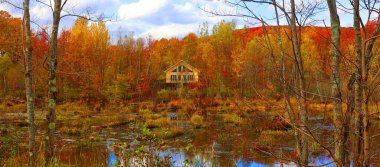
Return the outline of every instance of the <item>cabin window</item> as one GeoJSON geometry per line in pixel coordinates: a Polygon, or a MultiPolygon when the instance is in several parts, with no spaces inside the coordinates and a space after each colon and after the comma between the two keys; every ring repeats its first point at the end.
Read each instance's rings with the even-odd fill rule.
{"type": "Polygon", "coordinates": [[[170,78],[171,81],[177,81],[177,76],[175,75],[171,75],[170,78]]]}

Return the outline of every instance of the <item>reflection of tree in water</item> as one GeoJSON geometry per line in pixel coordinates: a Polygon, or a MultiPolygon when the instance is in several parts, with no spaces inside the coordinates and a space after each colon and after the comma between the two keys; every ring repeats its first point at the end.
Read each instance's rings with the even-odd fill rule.
{"type": "MultiPolygon", "coordinates": [[[[126,166],[197,166],[201,167],[216,166],[265,166],[288,165],[292,166],[292,160],[296,159],[294,152],[294,144],[291,133],[284,131],[267,131],[267,133],[260,132],[253,130],[252,126],[216,125],[211,125],[210,127],[202,129],[194,129],[180,138],[164,140],[154,137],[153,133],[148,129],[142,129],[140,134],[127,142],[118,142],[113,145],[114,155],[110,150],[109,158],[109,162],[113,162],[113,156],[115,155],[118,160],[123,160],[126,166]],[[272,132],[277,135],[273,136],[272,132]],[[264,139],[268,141],[261,141],[264,139]],[[282,158],[285,160],[280,160],[282,158]]],[[[313,157],[313,165],[321,164],[327,160],[326,155],[318,154],[313,157]]]]}
{"type": "Polygon", "coordinates": [[[107,148],[109,152],[108,162],[108,166],[118,166],[125,167],[129,166],[133,167],[137,166],[142,167],[149,167],[153,166],[158,167],[166,167],[171,165],[172,163],[170,154],[165,155],[161,152],[166,149],[165,141],[156,137],[151,133],[149,129],[145,128],[141,128],[141,133],[136,139],[130,142],[107,142],[107,148]]]}

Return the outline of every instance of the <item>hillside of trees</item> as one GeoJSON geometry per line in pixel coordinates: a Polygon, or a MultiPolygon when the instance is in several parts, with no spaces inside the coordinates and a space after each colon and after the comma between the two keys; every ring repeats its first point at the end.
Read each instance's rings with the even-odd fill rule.
{"type": "MultiPolygon", "coordinates": [[[[129,100],[133,99],[148,100],[155,97],[160,90],[170,87],[164,83],[164,70],[179,61],[184,60],[201,70],[200,82],[185,86],[194,96],[203,97],[230,97],[259,98],[259,96],[268,96],[272,98],[281,98],[279,76],[280,52],[277,43],[277,26],[236,29],[235,23],[222,21],[217,25],[209,28],[206,22],[199,27],[199,35],[190,32],[185,38],[155,39],[147,37],[138,38],[132,33],[125,35],[119,35],[117,42],[111,42],[110,35],[104,22],[90,22],[84,19],[78,19],[70,29],[63,29],[59,36],[58,53],[59,57],[58,72],[58,96],[60,100],[76,100],[80,99],[93,100],[129,100]]],[[[23,66],[21,38],[21,19],[12,17],[6,11],[0,11],[0,18],[0,54],[0,74],[2,81],[0,85],[0,94],[2,98],[17,98],[22,99],[24,95],[23,66]]],[[[308,80],[307,91],[328,95],[331,91],[330,87],[331,59],[330,55],[331,45],[331,33],[330,28],[309,26],[300,30],[302,46],[301,51],[304,58],[305,76],[308,80]]],[[[49,51],[48,36],[45,31],[33,32],[33,57],[34,89],[37,101],[43,102],[47,92],[47,72],[46,56],[49,51]]],[[[354,68],[354,28],[341,28],[341,39],[343,56],[341,64],[343,83],[347,83],[354,68]]],[[[294,66],[292,59],[292,43],[290,37],[290,29],[284,25],[281,29],[286,57],[286,68],[291,70],[294,66]]],[[[368,25],[368,33],[372,32],[375,26],[375,21],[368,25]]],[[[379,68],[376,62],[373,72],[379,68]]],[[[316,100],[324,100],[318,96],[315,96],[316,100]]],[[[288,72],[289,78],[295,73],[288,72]]]]}

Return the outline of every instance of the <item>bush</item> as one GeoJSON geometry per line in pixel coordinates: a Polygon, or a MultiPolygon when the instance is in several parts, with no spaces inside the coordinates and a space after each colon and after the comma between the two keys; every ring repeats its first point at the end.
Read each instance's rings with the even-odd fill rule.
{"type": "Polygon", "coordinates": [[[184,130],[182,129],[174,128],[170,128],[168,129],[164,129],[152,132],[152,134],[153,134],[157,137],[163,139],[171,139],[175,138],[184,134],[184,130]]]}
{"type": "Polygon", "coordinates": [[[157,117],[157,115],[152,113],[149,109],[141,109],[138,111],[138,115],[145,120],[152,119],[158,118],[157,117]]]}
{"type": "Polygon", "coordinates": [[[18,131],[15,133],[7,130],[7,128],[4,128],[0,127],[0,152],[1,150],[0,159],[0,164],[2,164],[2,161],[15,156],[19,154],[19,149],[21,140],[21,133],[18,131]]]}
{"type": "Polygon", "coordinates": [[[170,91],[165,89],[160,89],[162,90],[158,91],[157,96],[158,96],[158,100],[161,102],[166,102],[170,101],[169,96],[170,98],[170,91]]]}
{"type": "Polygon", "coordinates": [[[150,119],[145,122],[145,126],[149,128],[157,128],[170,127],[171,123],[169,119],[170,118],[160,118],[156,119],[150,119]]]}
{"type": "Polygon", "coordinates": [[[197,114],[195,114],[191,117],[191,121],[190,119],[192,125],[196,128],[199,128],[203,126],[203,117],[197,114]]]}
{"type": "Polygon", "coordinates": [[[232,123],[236,125],[240,125],[244,122],[243,118],[242,118],[239,116],[235,114],[224,114],[223,117],[224,122],[227,123],[232,123]]]}
{"type": "Polygon", "coordinates": [[[312,144],[312,150],[311,150],[313,154],[319,154],[323,152],[323,149],[318,143],[314,142],[312,144]]]}

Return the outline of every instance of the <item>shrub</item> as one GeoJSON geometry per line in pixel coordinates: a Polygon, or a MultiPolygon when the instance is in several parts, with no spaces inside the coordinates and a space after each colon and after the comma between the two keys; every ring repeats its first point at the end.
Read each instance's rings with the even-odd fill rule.
{"type": "Polygon", "coordinates": [[[312,153],[314,154],[318,154],[322,152],[323,150],[323,149],[318,143],[314,142],[312,144],[312,153]]]}
{"type": "Polygon", "coordinates": [[[232,123],[236,125],[240,125],[244,122],[243,118],[242,118],[239,116],[235,114],[224,114],[223,117],[224,122],[227,123],[232,123]]]}
{"type": "Polygon", "coordinates": [[[184,134],[184,130],[183,129],[173,128],[168,128],[170,129],[165,129],[161,130],[161,128],[159,131],[155,131],[151,134],[153,134],[157,137],[163,139],[171,139],[175,138],[184,134]]]}
{"type": "Polygon", "coordinates": [[[201,128],[199,127],[203,126],[203,117],[197,114],[194,114],[191,118],[191,120],[190,120],[192,124],[195,128],[201,128]]]}
{"type": "Polygon", "coordinates": [[[0,164],[2,164],[2,161],[8,158],[13,157],[19,154],[19,151],[21,135],[18,131],[15,133],[9,131],[9,133],[6,129],[2,129],[0,126],[0,152],[1,150],[0,159],[0,164]]]}
{"type": "Polygon", "coordinates": [[[157,128],[170,127],[171,123],[169,119],[170,118],[160,118],[156,119],[150,119],[145,122],[145,126],[149,128],[157,128]]]}
{"type": "Polygon", "coordinates": [[[170,95],[170,91],[165,89],[160,89],[162,90],[158,91],[157,96],[158,96],[158,100],[161,102],[168,102],[169,100],[170,95]]]}
{"type": "Polygon", "coordinates": [[[149,109],[140,109],[138,112],[139,116],[145,120],[152,119],[158,118],[157,117],[157,115],[152,113],[149,109]]]}

